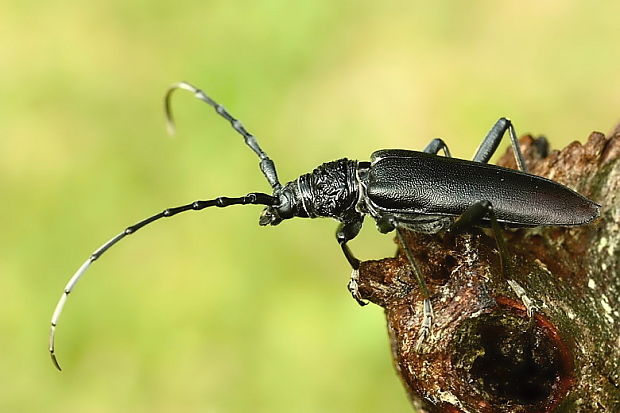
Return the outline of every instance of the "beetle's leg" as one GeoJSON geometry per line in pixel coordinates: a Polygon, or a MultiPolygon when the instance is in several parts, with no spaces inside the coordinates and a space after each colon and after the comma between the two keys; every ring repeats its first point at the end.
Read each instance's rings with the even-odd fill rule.
{"type": "Polygon", "coordinates": [[[488,162],[495,152],[505,133],[508,129],[514,155],[517,163],[518,168],[520,171],[527,172],[527,167],[525,161],[521,152],[516,132],[512,123],[509,119],[502,117],[494,125],[481,143],[473,158],[474,162],[488,163],[488,162]]]}
{"type": "Polygon", "coordinates": [[[226,197],[219,197],[214,199],[202,201],[198,201],[185,205],[166,209],[127,228],[94,251],[89,257],[78,269],[70,279],[66,285],[53,313],[51,321],[49,340],[49,350],[52,361],[58,370],[61,370],[55,354],[55,331],[59,319],[68,297],[77,283],[89,267],[95,261],[114,245],[127,236],[136,232],[142,228],[162,218],[170,217],[183,212],[201,210],[208,207],[225,207],[233,205],[259,204],[262,205],[276,205],[280,200],[270,195],[262,193],[250,193],[245,196],[232,198],[226,197]]]}
{"type": "Polygon", "coordinates": [[[432,154],[436,154],[441,150],[443,150],[444,154],[444,156],[449,157],[451,157],[450,151],[449,151],[448,147],[442,139],[438,138],[436,138],[431,141],[426,147],[423,151],[423,152],[432,154]]]}
{"type": "Polygon", "coordinates": [[[451,224],[449,230],[452,232],[458,232],[466,230],[480,224],[483,219],[488,219],[496,241],[500,258],[500,265],[502,273],[505,277],[508,273],[509,257],[506,244],[502,234],[502,230],[496,218],[491,202],[487,200],[482,200],[473,204],[451,224]]]}
{"type": "Polygon", "coordinates": [[[226,109],[208,96],[201,90],[186,82],[180,82],[172,85],[168,90],[164,98],[164,105],[168,131],[172,136],[175,132],[175,127],[170,103],[172,94],[175,90],[180,89],[190,91],[197,98],[203,101],[214,108],[217,114],[225,118],[238,133],[243,136],[245,143],[257,154],[260,159],[259,165],[261,170],[271,186],[275,190],[280,189],[281,185],[278,179],[276,170],[273,162],[260,147],[256,138],[245,129],[241,122],[228,113],[226,109]]]}
{"type": "Polygon", "coordinates": [[[419,348],[423,341],[430,335],[433,319],[433,311],[430,299],[431,294],[425,282],[421,271],[413,254],[406,243],[402,233],[403,228],[396,223],[395,227],[398,240],[410,264],[412,271],[417,282],[423,297],[423,319],[420,331],[420,336],[417,343],[417,347],[419,348]]]}
{"type": "Polygon", "coordinates": [[[361,229],[363,220],[362,219],[340,224],[336,232],[336,237],[348,262],[349,262],[352,268],[351,278],[348,284],[348,290],[359,305],[363,306],[369,303],[361,298],[358,287],[360,260],[354,256],[354,255],[347,244],[347,242],[355,238],[359,233],[361,229]]]}
{"type": "Polygon", "coordinates": [[[492,228],[499,252],[502,276],[507,279],[508,284],[525,306],[528,316],[531,317],[537,308],[533,301],[527,295],[525,290],[515,281],[508,278],[510,271],[509,267],[510,259],[505,241],[502,234],[502,230],[495,216],[491,202],[487,201],[478,201],[470,206],[450,227],[450,231],[457,232],[470,228],[479,224],[485,218],[489,219],[492,228]]]}
{"type": "Polygon", "coordinates": [[[517,296],[523,303],[526,309],[527,315],[531,318],[538,308],[531,298],[529,298],[524,288],[514,280],[509,279],[507,282],[517,296]]]}

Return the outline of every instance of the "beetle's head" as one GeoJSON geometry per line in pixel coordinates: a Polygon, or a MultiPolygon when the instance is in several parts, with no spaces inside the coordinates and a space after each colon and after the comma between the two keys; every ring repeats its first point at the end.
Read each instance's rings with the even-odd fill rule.
{"type": "Polygon", "coordinates": [[[269,206],[265,207],[262,212],[259,221],[259,225],[264,226],[270,225],[274,226],[277,225],[284,220],[292,218],[296,216],[303,216],[306,214],[300,213],[299,203],[301,202],[296,190],[296,186],[292,183],[289,183],[273,195],[278,198],[279,202],[277,205],[269,206]]]}

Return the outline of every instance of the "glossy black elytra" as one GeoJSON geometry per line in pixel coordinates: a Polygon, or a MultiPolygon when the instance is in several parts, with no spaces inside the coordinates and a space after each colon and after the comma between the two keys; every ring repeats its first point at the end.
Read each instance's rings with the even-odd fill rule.
{"type": "Polygon", "coordinates": [[[599,205],[557,182],[527,173],[526,164],[520,151],[514,126],[507,118],[500,118],[485,137],[471,161],[452,158],[446,144],[440,139],[435,139],[421,152],[397,149],[380,150],[373,153],[369,162],[341,159],[323,164],[283,186],[279,181],[274,164],[247,130],[220,105],[194,86],[183,82],[172,85],[165,96],[165,107],[170,133],[174,132],[170,102],[171,94],[178,89],[187,90],[214,108],[218,114],[230,122],[233,128],[244,137],[245,143],[258,155],[260,168],[273,190],[272,194],[256,192],[239,197],[220,197],[167,209],[128,227],[92,253],[67,283],[53,314],[50,329],[49,349],[53,363],[60,370],[55,353],[55,330],[68,296],[92,262],[126,236],[157,220],[191,210],[249,204],[266,205],[258,221],[261,226],[278,224],[284,220],[296,217],[312,218],[327,217],[340,221],[336,238],[353,270],[348,289],[360,304],[364,304],[357,289],[359,262],[346,244],[358,235],[365,215],[370,215],[375,221],[379,230],[384,233],[396,230],[423,296],[423,319],[420,341],[429,334],[432,323],[431,295],[415,260],[402,238],[402,230],[435,233],[443,230],[458,231],[473,226],[491,226],[498,242],[500,257],[505,258],[507,253],[500,232],[500,224],[507,227],[571,226],[589,223],[599,215],[599,205]],[[508,130],[519,171],[487,164],[497,147],[508,130]],[[446,156],[437,156],[440,150],[446,156]]]}

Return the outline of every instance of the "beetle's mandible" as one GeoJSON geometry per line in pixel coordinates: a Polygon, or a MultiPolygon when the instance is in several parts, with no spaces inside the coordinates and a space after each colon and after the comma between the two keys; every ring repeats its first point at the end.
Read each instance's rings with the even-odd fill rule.
{"type": "Polygon", "coordinates": [[[348,287],[354,298],[361,304],[365,304],[356,288],[360,262],[346,244],[358,235],[365,215],[369,215],[383,234],[394,230],[407,257],[423,297],[423,320],[420,336],[421,341],[430,333],[433,316],[430,293],[413,255],[403,240],[403,230],[434,233],[444,230],[459,231],[474,226],[489,226],[493,229],[502,261],[508,256],[499,227],[571,226],[587,224],[598,216],[600,206],[574,191],[554,181],[529,174],[519,147],[514,127],[508,119],[500,118],[484,138],[471,161],[452,158],[446,144],[440,139],[433,139],[422,152],[397,149],[380,150],[373,153],[369,162],[341,159],[323,164],[283,186],[279,181],[274,163],[260,147],[255,137],[220,105],[199,89],[183,81],[171,86],[164,99],[169,132],[174,133],[170,99],[176,89],[187,90],[214,108],[217,113],[228,121],[260,159],[259,166],[272,189],[272,193],[253,192],[241,197],[221,197],[166,209],[127,228],[93,252],[68,281],[52,316],[49,343],[49,350],[54,365],[61,370],[55,354],[55,330],[68,296],[89,266],[111,247],[128,235],[157,220],[191,210],[235,205],[256,204],[265,206],[259,220],[261,226],[278,224],[284,220],[296,217],[310,218],[327,217],[340,221],[335,237],[353,270],[348,287]],[[508,130],[519,171],[487,164],[508,130]],[[437,156],[441,150],[445,156],[437,156]]]}

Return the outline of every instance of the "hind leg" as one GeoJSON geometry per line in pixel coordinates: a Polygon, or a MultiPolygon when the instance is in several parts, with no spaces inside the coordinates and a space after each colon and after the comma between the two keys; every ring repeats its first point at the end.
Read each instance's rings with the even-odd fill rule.
{"type": "Polygon", "coordinates": [[[527,172],[526,164],[520,149],[518,139],[512,122],[506,118],[500,118],[491,129],[481,143],[472,160],[476,162],[487,163],[494,154],[506,131],[508,130],[513,151],[518,167],[520,171],[527,172]]]}

